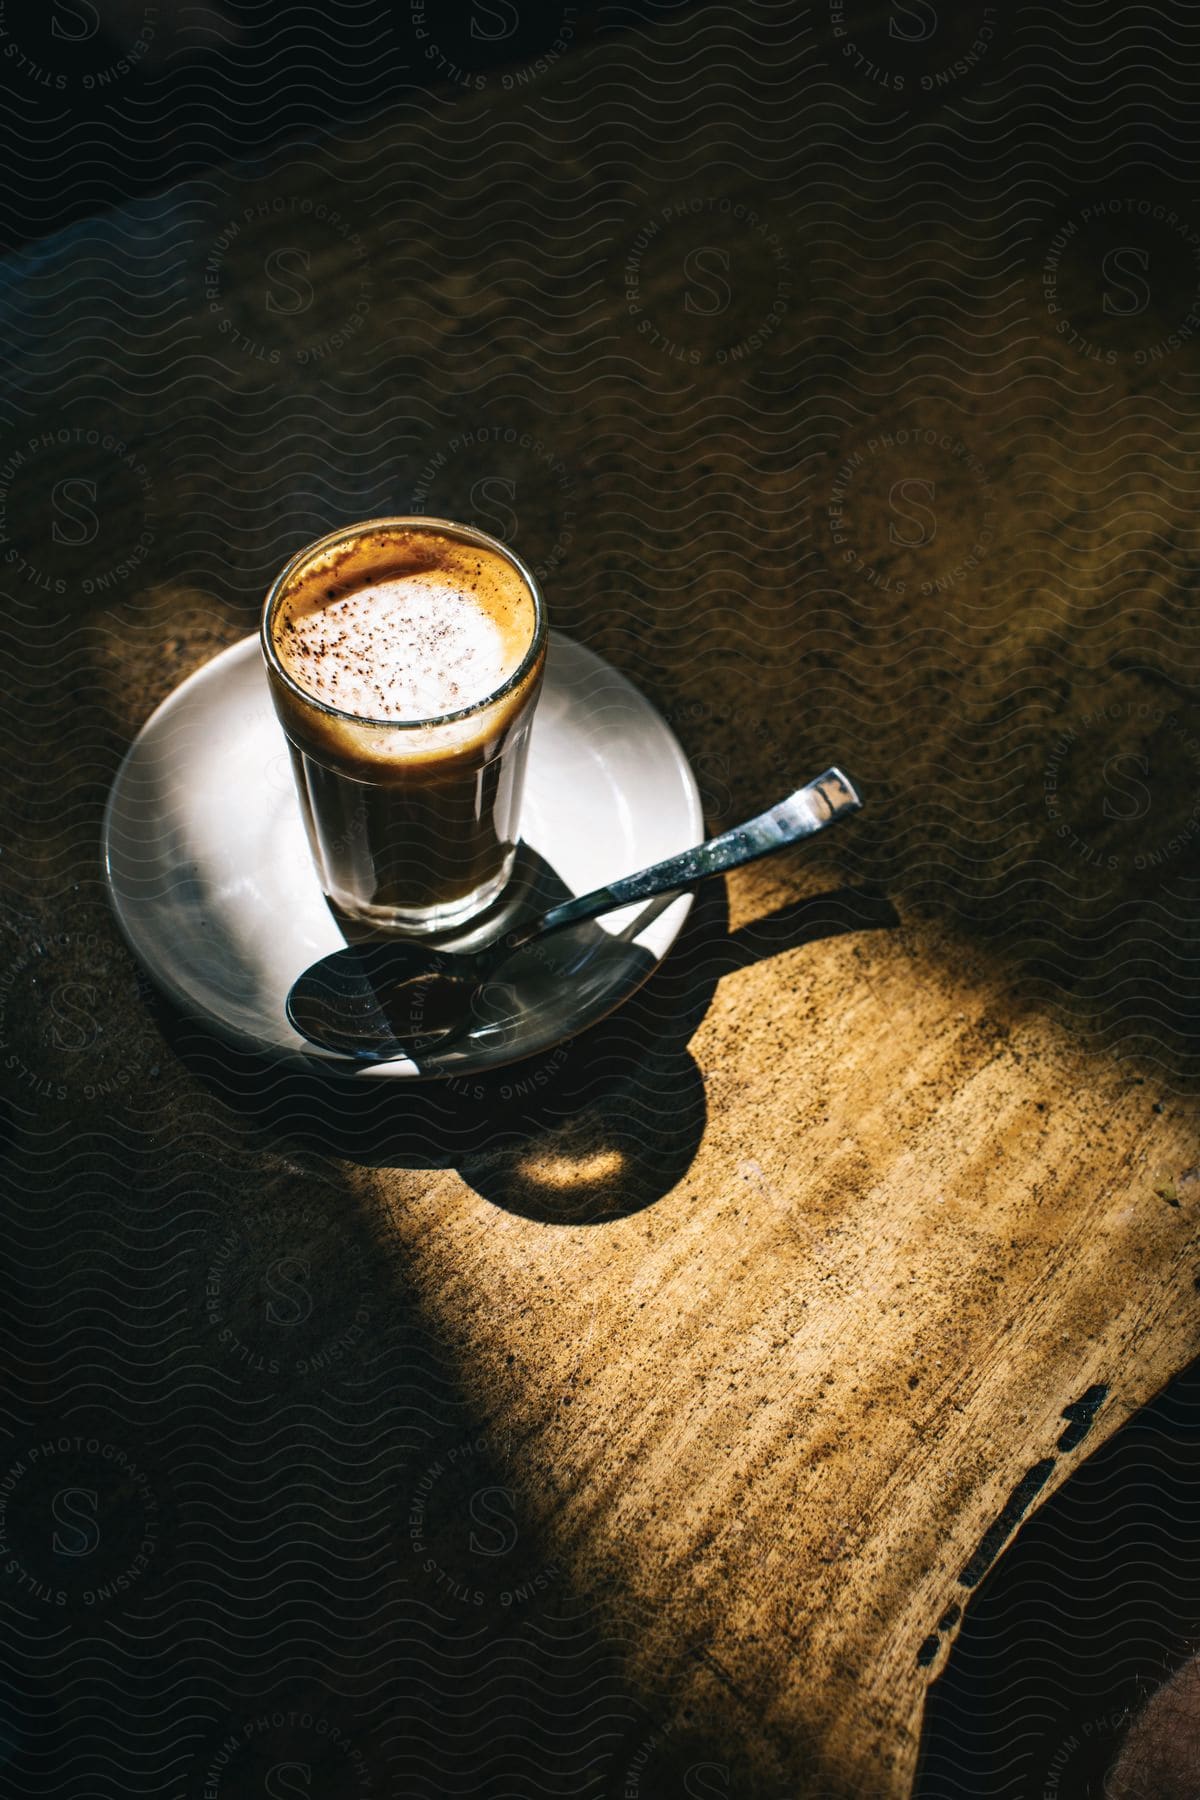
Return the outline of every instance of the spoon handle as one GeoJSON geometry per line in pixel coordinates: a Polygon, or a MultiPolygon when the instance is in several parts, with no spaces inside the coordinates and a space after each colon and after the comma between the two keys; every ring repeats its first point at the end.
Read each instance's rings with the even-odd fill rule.
{"type": "Polygon", "coordinates": [[[858,810],[863,802],[846,776],[835,766],[758,817],[680,854],[606,886],[553,907],[534,925],[509,942],[514,948],[532,938],[586,920],[631,903],[690,885],[704,877],[728,870],[820,832],[844,815],[858,810]]]}

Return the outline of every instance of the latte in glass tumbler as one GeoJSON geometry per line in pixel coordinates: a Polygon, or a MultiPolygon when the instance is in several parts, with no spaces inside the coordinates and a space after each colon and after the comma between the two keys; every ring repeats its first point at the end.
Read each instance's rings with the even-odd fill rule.
{"type": "Polygon", "coordinates": [[[474,528],[422,517],[397,517],[352,525],[321,539],[293,557],[270,589],[263,615],[262,640],[274,704],[288,741],[310,845],[324,892],[338,913],[361,926],[419,934],[459,926],[497,901],[512,872],[529,735],[544,668],[547,623],[535,576],[509,548],[474,528]]]}

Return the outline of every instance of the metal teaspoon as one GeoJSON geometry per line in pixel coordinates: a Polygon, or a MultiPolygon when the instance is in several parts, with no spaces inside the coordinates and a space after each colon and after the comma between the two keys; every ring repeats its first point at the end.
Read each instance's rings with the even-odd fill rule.
{"type": "Polygon", "coordinates": [[[293,984],[286,1003],[287,1016],[296,1030],[315,1045],[363,1063],[391,1060],[444,1041],[470,1021],[472,998],[508,957],[554,932],[640,900],[662,895],[751,861],[818,833],[863,804],[851,781],[834,766],[762,814],[695,847],[589,893],[558,904],[536,920],[510,931],[478,952],[450,952],[401,939],[346,946],[314,962],[293,984]]]}

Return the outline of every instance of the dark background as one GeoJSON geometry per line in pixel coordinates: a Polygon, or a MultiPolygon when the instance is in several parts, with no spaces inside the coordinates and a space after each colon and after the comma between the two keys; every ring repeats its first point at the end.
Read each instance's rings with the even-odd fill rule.
{"type": "Polygon", "coordinates": [[[192,6],[146,0],[6,0],[0,44],[5,95],[2,161],[11,178],[0,207],[4,245],[7,249],[231,158],[250,159],[280,143],[386,113],[403,91],[440,85],[463,92],[483,69],[527,66],[558,43],[576,49],[599,32],[622,30],[686,11],[692,0],[522,0],[519,8],[503,0],[396,0],[335,0],[331,5],[273,5],[270,0],[211,0],[192,6]],[[439,55],[427,55],[423,19],[435,19],[439,55]]]}
{"type": "Polygon", "coordinates": [[[1104,1779],[1131,1716],[1184,1659],[1197,1651],[1200,1593],[1200,1365],[1195,1365],[1094,1454],[1026,1523],[969,1603],[961,1633],[928,1702],[922,1764],[913,1800],[1045,1800],[1103,1800],[1104,1779]]]}

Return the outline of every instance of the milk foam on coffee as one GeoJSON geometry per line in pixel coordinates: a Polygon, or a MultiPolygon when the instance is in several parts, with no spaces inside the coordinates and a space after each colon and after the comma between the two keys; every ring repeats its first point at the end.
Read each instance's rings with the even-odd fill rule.
{"type": "Polygon", "coordinates": [[[384,579],[327,602],[321,609],[287,622],[280,650],[296,683],[327,704],[367,719],[413,721],[456,712],[487,699],[511,673],[513,659],[503,632],[476,595],[447,582],[437,571],[384,579]]]}
{"type": "MultiPolygon", "coordinates": [[[[403,724],[432,720],[482,705],[516,673],[530,647],[536,622],[533,598],[518,568],[495,550],[452,537],[435,529],[382,527],[348,543],[336,543],[297,570],[286,586],[270,630],[279,660],[298,689],[350,719],[403,724]]],[[[376,741],[370,754],[387,759],[408,754],[410,746],[376,741]]],[[[469,741],[474,728],[465,721],[443,740],[445,749],[469,741]]]]}

